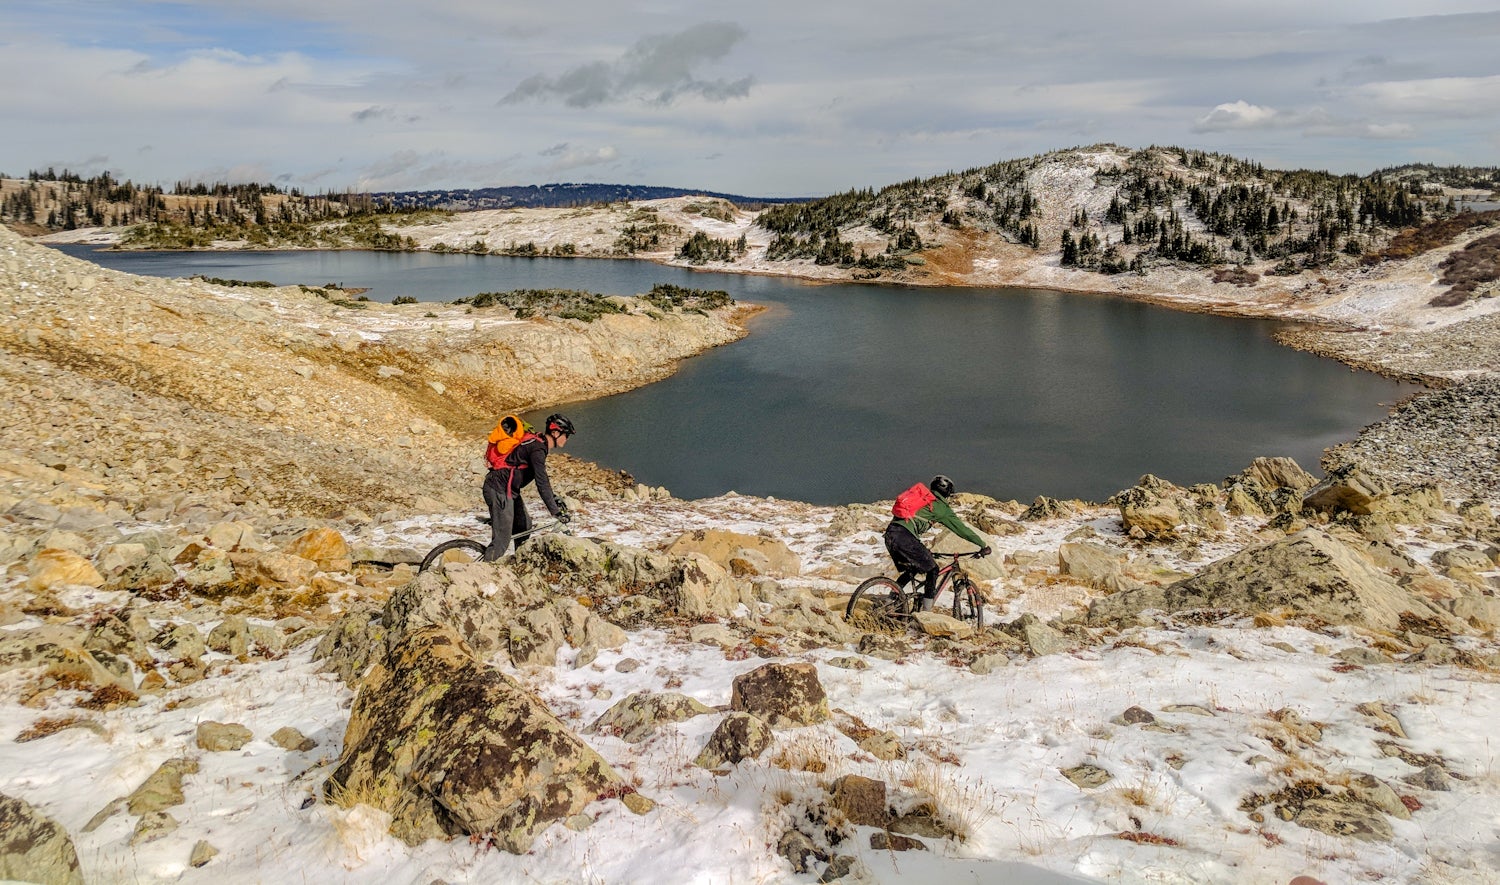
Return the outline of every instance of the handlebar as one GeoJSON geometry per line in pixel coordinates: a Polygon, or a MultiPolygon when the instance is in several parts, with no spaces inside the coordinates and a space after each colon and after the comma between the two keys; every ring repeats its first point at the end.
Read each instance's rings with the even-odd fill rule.
{"type": "Polygon", "coordinates": [[[572,531],[570,526],[555,519],[549,522],[535,525],[523,532],[517,533],[512,535],[512,540],[515,540],[527,537],[532,534],[546,530],[554,529],[561,526],[560,533],[572,535],[572,531]]]}
{"type": "Polygon", "coordinates": [[[981,556],[982,551],[971,551],[969,552],[960,552],[956,553],[936,552],[933,553],[934,557],[950,557],[956,560],[962,558],[967,557],[976,558],[981,556]]]}

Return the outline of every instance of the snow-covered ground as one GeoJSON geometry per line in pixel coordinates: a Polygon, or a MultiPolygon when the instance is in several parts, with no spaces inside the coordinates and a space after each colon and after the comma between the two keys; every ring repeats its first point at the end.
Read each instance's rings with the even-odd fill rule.
{"type": "MultiPolygon", "coordinates": [[[[720,776],[692,764],[719,717],[702,716],[662,727],[642,743],[592,733],[583,737],[658,807],[639,817],[612,800],[591,805],[592,825],[578,831],[555,824],[521,857],[462,840],[411,847],[386,834],[385,816],[360,805],[346,811],[316,797],[341,748],[352,692],[311,660],[313,642],[277,661],[241,665],[214,653],[210,678],[160,694],[41,739],[17,744],[17,734],[69,701],[66,691],[40,710],[16,703],[24,670],[0,675],[0,792],[25,798],[69,829],[90,882],[599,883],[756,883],[816,881],[793,873],[774,847],[791,820],[819,801],[835,776],[853,773],[885,780],[898,807],[927,799],[958,824],[964,839],[928,840],[931,852],[871,850],[868,826],[839,848],[863,862],[863,882],[1044,883],[1098,880],[1132,883],[1286,883],[1301,874],[1332,882],[1500,882],[1500,792],[1492,734],[1500,716],[1500,689],[1488,671],[1445,666],[1351,666],[1330,655],[1370,640],[1358,630],[1203,626],[1167,621],[1073,653],[1019,658],[983,676],[924,647],[895,662],[831,647],[781,657],[814,663],[833,708],[902,738],[906,759],[879,762],[830,724],[780,731],[771,750],[720,776]],[[1346,772],[1374,774],[1421,806],[1386,843],[1331,836],[1240,808],[1245,795],[1271,792],[1300,774],[1326,781],[1346,772]],[[88,833],[84,825],[165,762],[187,755],[202,766],[184,780],[185,804],[169,809],[180,828],[157,840],[131,846],[134,815],[115,813],[88,833]],[[1386,750],[1395,743],[1411,754],[1440,754],[1456,777],[1448,793],[1417,789],[1401,779],[1419,770],[1386,750]],[[243,723],[256,737],[240,751],[212,753],[194,747],[195,725],[206,720],[243,723]],[[1392,709],[1408,735],[1397,741],[1355,707],[1374,702],[1392,709]],[[319,742],[310,752],[284,751],[266,738],[289,725],[319,742]],[[1081,789],[1060,772],[1087,762],[1113,775],[1101,786],[1081,789]],[[190,848],[204,839],[220,852],[201,869],[188,866],[190,848]],[[1123,724],[1118,718],[1131,706],[1153,713],[1154,724],[1123,724]],[[1321,740],[1306,740],[1297,720],[1321,730],[1321,740]]],[[[834,540],[827,531],[836,509],[730,495],[706,501],[599,502],[582,508],[576,533],[649,548],[707,526],[781,538],[802,558],[803,575],[784,584],[843,592],[887,562],[877,535],[869,528],[834,540]]],[[[556,667],[514,671],[563,721],[580,730],[632,691],[679,691],[709,705],[727,704],[733,677],[765,663],[647,629],[579,669],[565,650],[556,667]]],[[[1126,546],[1115,517],[1103,510],[1034,524],[996,541],[1004,553],[1048,552],[1081,527],[1102,543],[1126,546]]],[[[992,623],[1032,611],[1047,618],[1079,602],[1080,588],[1011,579],[992,583],[992,623]]],[[[374,526],[358,541],[415,547],[483,528],[467,513],[374,526]]],[[[1239,543],[1200,551],[1198,565],[1244,543],[1249,525],[1231,527],[1239,543]]],[[[1167,567],[1195,567],[1161,554],[1167,567]]]]}

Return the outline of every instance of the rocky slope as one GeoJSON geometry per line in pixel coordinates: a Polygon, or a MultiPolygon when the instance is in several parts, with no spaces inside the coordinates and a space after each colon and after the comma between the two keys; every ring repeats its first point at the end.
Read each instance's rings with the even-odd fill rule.
{"type": "Polygon", "coordinates": [[[0,446],[13,473],[93,485],[129,511],[169,515],[187,499],[211,500],[222,510],[239,504],[304,514],[409,507],[457,506],[471,499],[480,466],[471,441],[500,413],[624,390],[667,375],[679,359],[741,336],[734,308],[707,314],[660,311],[626,298],[628,311],[594,321],[520,321],[504,308],[379,304],[350,300],[345,292],[292,287],[273,290],[131,277],[78,261],[0,229],[0,302],[10,320],[0,331],[0,370],[8,390],[0,426],[0,446]]]}

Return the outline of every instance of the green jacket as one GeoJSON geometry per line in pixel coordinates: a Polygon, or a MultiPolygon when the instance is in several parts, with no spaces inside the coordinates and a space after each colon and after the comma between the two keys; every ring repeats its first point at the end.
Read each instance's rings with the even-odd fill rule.
{"type": "Polygon", "coordinates": [[[987,544],[977,533],[958,518],[945,499],[941,496],[935,496],[935,500],[909,518],[892,520],[908,529],[917,539],[935,523],[941,524],[960,537],[979,547],[983,547],[987,544]]]}

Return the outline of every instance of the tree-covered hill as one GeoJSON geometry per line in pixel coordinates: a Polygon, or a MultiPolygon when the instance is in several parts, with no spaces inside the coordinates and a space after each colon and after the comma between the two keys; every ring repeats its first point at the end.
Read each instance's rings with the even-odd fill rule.
{"type": "Polygon", "coordinates": [[[1288,273],[1354,259],[1382,248],[1397,232],[1459,211],[1447,188],[1491,186],[1500,176],[1495,168],[1408,166],[1359,176],[1312,170],[1278,170],[1227,155],[1174,147],[1128,148],[1107,144],[1065,150],[887,186],[878,190],[854,190],[810,202],[766,209],[756,221],[772,235],[769,259],[799,259],[878,271],[902,266],[911,254],[953,239],[956,231],[968,231],[1043,253],[1058,253],[1062,265],[1113,274],[1167,264],[1239,265],[1271,262],[1272,273],[1288,273]]]}

